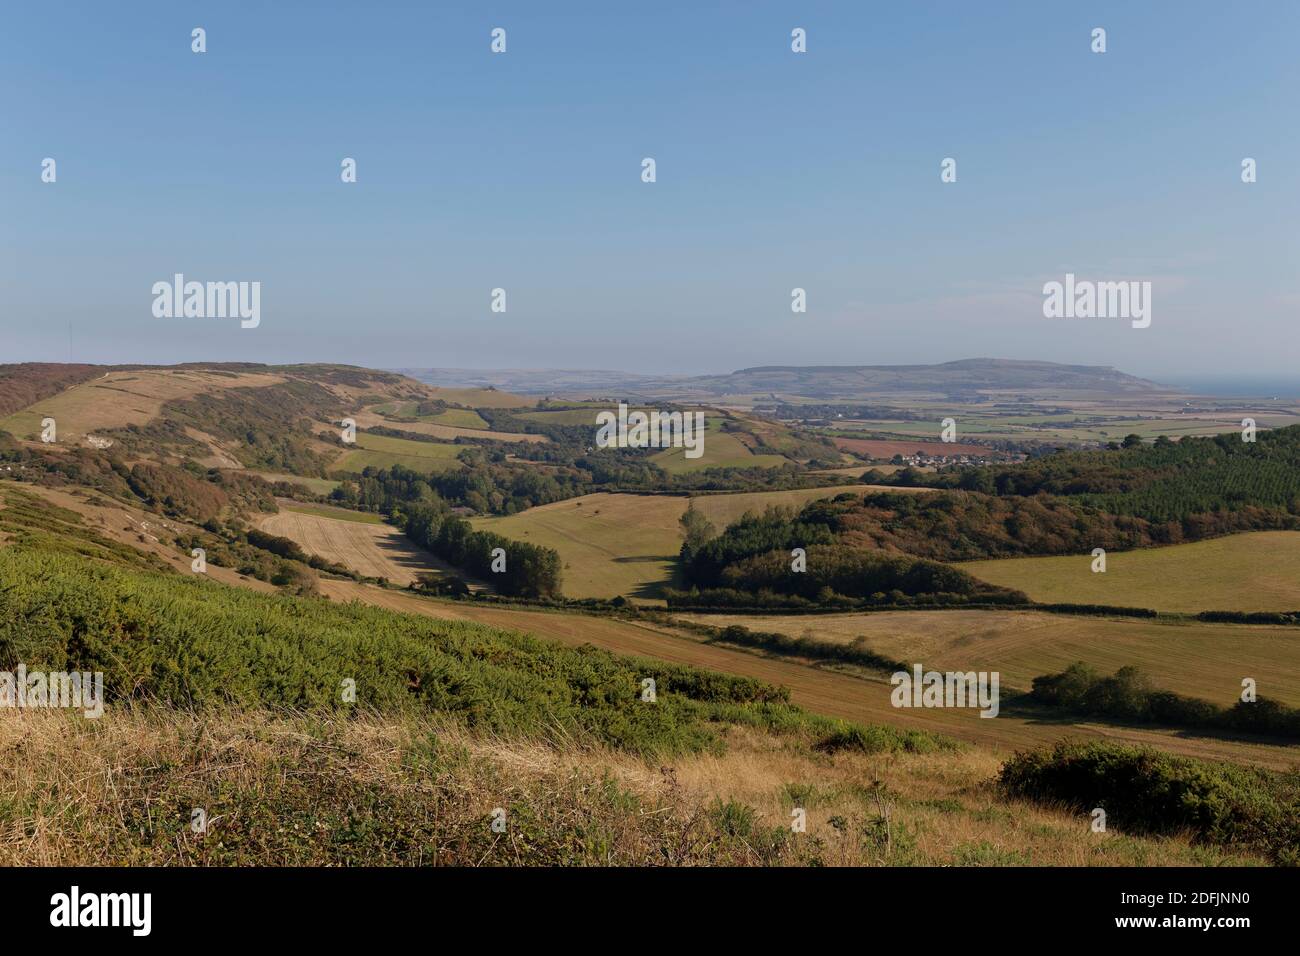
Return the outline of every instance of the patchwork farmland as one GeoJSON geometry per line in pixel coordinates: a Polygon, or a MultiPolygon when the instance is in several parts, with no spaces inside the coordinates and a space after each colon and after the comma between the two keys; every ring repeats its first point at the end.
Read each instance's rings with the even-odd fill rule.
{"type": "Polygon", "coordinates": [[[859,485],[846,485],[788,491],[712,494],[691,496],[610,494],[598,493],[534,508],[512,516],[474,518],[474,527],[556,550],[563,561],[565,594],[575,598],[632,598],[656,601],[660,587],[673,582],[675,562],[683,540],[678,520],[691,502],[719,531],[751,511],[760,513],[769,507],[799,508],[810,501],[878,489],[906,494],[922,492],[926,489],[898,489],[859,485]]]}

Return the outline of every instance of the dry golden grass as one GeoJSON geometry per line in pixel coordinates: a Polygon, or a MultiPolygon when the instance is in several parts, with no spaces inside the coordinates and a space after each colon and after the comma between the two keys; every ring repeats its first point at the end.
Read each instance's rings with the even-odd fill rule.
{"type": "Polygon", "coordinates": [[[998,761],[980,753],[917,755],[820,754],[804,739],[730,727],[725,752],[652,763],[605,749],[484,737],[445,720],[391,719],[368,714],[342,718],[256,712],[190,713],[141,707],[112,710],[96,722],[54,711],[0,711],[0,865],[803,865],[1218,865],[1262,862],[1250,856],[1169,839],[1090,833],[1088,817],[1004,800],[994,787],[998,761]],[[790,833],[791,811],[799,806],[807,813],[807,833],[790,833]],[[494,808],[506,809],[506,833],[494,833],[489,824],[494,808]],[[205,813],[207,829],[195,832],[194,810],[205,813]]]}

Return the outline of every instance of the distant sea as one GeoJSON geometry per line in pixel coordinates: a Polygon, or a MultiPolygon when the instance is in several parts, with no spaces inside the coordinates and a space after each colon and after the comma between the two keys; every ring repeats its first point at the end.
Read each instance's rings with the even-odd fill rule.
{"type": "Polygon", "coordinates": [[[1208,379],[1199,377],[1191,380],[1174,382],[1165,380],[1165,384],[1173,385],[1198,394],[1226,397],[1272,397],[1296,399],[1300,397],[1300,379],[1249,378],[1234,378],[1208,379]]]}

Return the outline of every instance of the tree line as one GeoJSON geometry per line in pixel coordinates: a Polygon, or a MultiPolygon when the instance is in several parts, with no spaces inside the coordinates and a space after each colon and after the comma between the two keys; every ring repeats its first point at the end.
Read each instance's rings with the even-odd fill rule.
{"type": "Polygon", "coordinates": [[[558,598],[561,593],[562,564],[558,553],[551,549],[508,539],[490,532],[473,530],[471,523],[435,503],[416,503],[394,513],[394,520],[413,541],[475,576],[491,582],[502,594],[530,598],[558,598]]]}
{"type": "Polygon", "coordinates": [[[1123,444],[1105,450],[1063,451],[1015,464],[978,467],[952,467],[928,474],[910,468],[891,475],[870,472],[864,482],[961,490],[999,497],[1031,497],[1068,498],[1073,504],[1119,516],[1131,516],[1172,530],[1183,524],[1198,536],[1237,530],[1235,513],[1254,512],[1257,517],[1244,519],[1247,527],[1263,513],[1274,515],[1275,526],[1295,527],[1300,510],[1300,425],[1258,432],[1252,441],[1244,440],[1242,431],[1207,437],[1187,437],[1175,442],[1164,437],[1149,445],[1130,435],[1123,444]]]}
{"type": "MultiPolygon", "coordinates": [[[[684,580],[697,593],[672,594],[675,603],[705,602],[732,605],[753,605],[756,595],[778,595],[829,605],[842,598],[880,603],[901,603],[903,599],[921,598],[938,603],[961,601],[1025,601],[1024,595],[983,584],[964,571],[939,562],[896,551],[869,548],[840,534],[826,513],[808,507],[797,513],[788,508],[770,507],[762,514],[748,513],[718,536],[705,540],[690,528],[680,555],[684,580]]],[[[848,507],[859,499],[849,493],[833,501],[848,507]]],[[[683,526],[696,524],[683,519],[683,526]]]]}

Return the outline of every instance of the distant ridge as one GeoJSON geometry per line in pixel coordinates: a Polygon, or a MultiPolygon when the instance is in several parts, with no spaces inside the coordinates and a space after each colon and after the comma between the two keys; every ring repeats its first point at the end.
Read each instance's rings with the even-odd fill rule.
{"type": "Polygon", "coordinates": [[[829,400],[900,394],[968,398],[1048,392],[1113,397],[1118,394],[1174,392],[1171,388],[1104,366],[1071,365],[1040,361],[975,358],[928,365],[889,365],[757,366],[717,375],[689,376],[652,376],[604,370],[517,370],[395,369],[420,381],[453,387],[494,387],[525,394],[578,396],[587,394],[717,398],[757,394],[829,400]]]}

